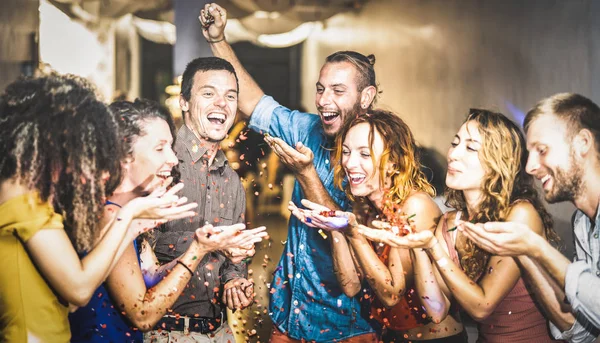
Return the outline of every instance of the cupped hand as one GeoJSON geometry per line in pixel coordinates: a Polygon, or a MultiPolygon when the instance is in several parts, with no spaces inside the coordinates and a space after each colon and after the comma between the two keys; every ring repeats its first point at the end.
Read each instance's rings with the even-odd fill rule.
{"type": "Polygon", "coordinates": [[[300,142],[296,143],[295,148],[290,146],[286,142],[279,138],[270,136],[265,136],[265,140],[271,147],[282,163],[296,174],[301,174],[308,168],[312,166],[314,155],[311,149],[307,147],[300,142]]]}
{"type": "Polygon", "coordinates": [[[234,225],[213,227],[212,225],[207,225],[196,230],[195,238],[201,248],[207,251],[211,251],[231,249],[241,249],[253,254],[254,244],[260,242],[263,238],[267,236],[266,227],[262,226],[257,228],[245,230],[245,226],[242,222],[234,225]]]}
{"type": "Polygon", "coordinates": [[[433,232],[429,230],[427,230],[409,234],[404,236],[399,236],[392,231],[389,223],[381,221],[373,221],[372,224],[375,228],[371,228],[363,225],[359,225],[358,232],[370,240],[376,242],[381,243],[398,248],[429,248],[437,242],[433,232]]]}

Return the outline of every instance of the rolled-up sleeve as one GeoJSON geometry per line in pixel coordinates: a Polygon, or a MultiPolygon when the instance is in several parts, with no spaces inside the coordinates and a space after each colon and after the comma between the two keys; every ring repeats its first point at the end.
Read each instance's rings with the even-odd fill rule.
{"type": "Polygon", "coordinates": [[[575,313],[580,313],[588,319],[588,321],[600,329],[600,277],[593,275],[589,264],[584,261],[575,261],[568,266],[565,279],[565,294],[575,313]]]}
{"type": "Polygon", "coordinates": [[[248,272],[247,263],[243,262],[235,264],[230,261],[232,260],[226,259],[222,266],[220,273],[221,279],[222,284],[225,284],[230,281],[237,278],[248,278],[248,272]]]}
{"type": "Polygon", "coordinates": [[[299,142],[303,142],[306,146],[308,137],[312,134],[317,134],[317,128],[322,125],[319,116],[312,114],[289,109],[281,105],[270,96],[265,95],[260,100],[251,116],[249,123],[249,127],[253,130],[262,134],[267,133],[273,136],[281,139],[291,146],[295,146],[299,142]]]}
{"type": "Polygon", "coordinates": [[[250,118],[249,124],[252,129],[260,133],[270,133],[269,128],[271,123],[272,117],[276,108],[282,106],[270,96],[264,95],[256,106],[250,118]]]}

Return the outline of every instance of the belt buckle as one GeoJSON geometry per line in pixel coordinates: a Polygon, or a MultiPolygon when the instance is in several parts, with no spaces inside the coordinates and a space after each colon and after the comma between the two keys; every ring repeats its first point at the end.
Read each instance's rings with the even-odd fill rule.
{"type": "Polygon", "coordinates": [[[189,335],[189,321],[190,323],[189,317],[186,316],[181,318],[185,319],[184,320],[184,329],[183,331],[184,335],[189,335]]]}

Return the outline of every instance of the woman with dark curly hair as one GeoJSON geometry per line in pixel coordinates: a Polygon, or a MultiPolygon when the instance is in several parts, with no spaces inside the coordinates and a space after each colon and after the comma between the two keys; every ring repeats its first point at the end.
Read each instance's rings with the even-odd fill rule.
{"type": "Polygon", "coordinates": [[[443,298],[435,279],[431,278],[432,266],[426,253],[420,249],[403,249],[387,246],[375,246],[359,233],[359,228],[377,218],[391,222],[402,231],[406,222],[414,231],[433,231],[442,213],[432,198],[435,193],[422,171],[414,137],[408,125],[394,113],[382,110],[371,110],[368,114],[352,118],[343,125],[336,142],[334,175],[336,185],[344,190],[354,202],[353,212],[332,211],[322,206],[305,200],[301,202],[311,210],[300,210],[290,203],[293,214],[310,226],[330,230],[339,230],[344,232],[351,253],[356,261],[340,261],[344,267],[335,270],[342,289],[349,296],[362,295],[371,306],[369,316],[379,322],[383,329],[380,339],[384,342],[466,342],[467,338],[457,312],[438,318],[438,312],[422,309],[426,304],[423,300],[442,302],[443,298]],[[363,279],[368,283],[376,297],[360,292],[363,279]],[[423,286],[418,292],[417,285],[423,286]]]}
{"type": "Polygon", "coordinates": [[[98,223],[107,197],[114,189],[120,178],[120,145],[115,118],[106,106],[97,99],[92,87],[82,79],[70,76],[51,75],[38,78],[21,79],[9,85],[0,99],[0,260],[3,266],[0,276],[0,342],[68,342],[71,336],[67,317],[68,305],[83,306],[89,301],[94,291],[106,277],[124,250],[143,228],[128,228],[134,218],[165,220],[192,216],[194,204],[170,206],[180,200],[172,190],[168,192],[163,188],[146,197],[136,198],[117,211],[115,218],[104,227],[98,223]],[[77,252],[89,252],[81,260],[77,252]]]}
{"type": "Polygon", "coordinates": [[[454,138],[447,155],[448,169],[446,178],[447,192],[447,204],[455,210],[446,213],[438,224],[435,236],[428,232],[417,233],[403,237],[392,237],[386,233],[366,228],[361,232],[374,240],[401,247],[423,247],[434,262],[439,283],[447,299],[436,307],[446,312],[450,300],[454,300],[478,323],[479,335],[478,342],[551,342],[545,318],[536,306],[521,277],[519,266],[513,258],[492,255],[478,247],[459,230],[455,229],[460,222],[512,221],[525,223],[536,232],[550,241],[557,242],[559,238],[552,227],[552,219],[537,196],[533,177],[525,172],[525,168],[528,155],[523,134],[515,124],[503,115],[486,110],[472,109],[466,120],[454,138]]]}
{"type": "MultiPolygon", "coordinates": [[[[142,332],[150,330],[175,302],[185,288],[198,264],[208,252],[239,246],[248,248],[265,237],[264,227],[242,231],[245,225],[220,226],[218,235],[210,226],[204,227],[199,234],[187,238],[192,242],[186,252],[177,259],[159,268],[157,259],[145,236],[130,244],[103,285],[96,290],[95,295],[88,305],[69,315],[72,334],[71,342],[143,342],[142,332]]],[[[116,116],[126,155],[121,164],[123,170],[121,183],[108,199],[101,222],[109,222],[114,218],[116,211],[133,199],[153,191],[166,179],[170,177],[173,169],[178,163],[173,148],[175,127],[170,113],[153,101],[138,99],[134,102],[120,101],[111,104],[110,108],[116,116]]],[[[154,223],[136,221],[135,225],[154,227],[154,223]]]]}

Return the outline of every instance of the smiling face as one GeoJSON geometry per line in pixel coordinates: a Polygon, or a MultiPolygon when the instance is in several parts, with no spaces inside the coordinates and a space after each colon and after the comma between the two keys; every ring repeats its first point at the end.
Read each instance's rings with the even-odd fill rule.
{"type": "Polygon", "coordinates": [[[383,198],[385,184],[381,186],[380,177],[379,162],[385,148],[381,135],[375,129],[373,139],[372,152],[374,156],[371,155],[370,144],[370,124],[362,122],[349,129],[347,134],[343,141],[342,156],[342,166],[348,178],[351,194],[356,197],[368,197],[374,204],[379,204],[383,198]]]}
{"type": "Polygon", "coordinates": [[[172,149],[173,139],[170,129],[166,121],[158,118],[143,121],[140,125],[143,135],[135,137],[132,147],[133,153],[124,164],[125,173],[124,177],[123,184],[141,194],[151,192],[161,185],[162,181],[171,175],[172,168],[179,162],[172,149]]]}
{"type": "Polygon", "coordinates": [[[227,133],[233,124],[237,110],[237,86],[235,76],[231,72],[224,70],[209,70],[196,72],[190,96],[190,100],[186,101],[183,97],[179,100],[186,119],[186,124],[199,138],[209,142],[220,142],[226,137],[227,133]]]}
{"type": "Polygon", "coordinates": [[[563,201],[573,201],[581,191],[582,185],[583,170],[576,156],[570,143],[567,124],[556,116],[549,114],[542,114],[530,123],[527,133],[527,146],[529,153],[526,171],[541,181],[546,201],[553,203],[563,201]]]}
{"type": "Polygon", "coordinates": [[[482,138],[479,131],[477,122],[472,121],[463,124],[455,136],[448,151],[447,156],[448,169],[446,176],[446,184],[449,188],[466,192],[480,192],[481,186],[485,173],[483,166],[479,157],[479,152],[482,147],[482,138]]]}
{"type": "Polygon", "coordinates": [[[366,109],[361,109],[361,92],[358,91],[358,72],[355,66],[348,62],[331,62],[325,64],[322,68],[320,73],[319,80],[316,85],[316,92],[315,103],[323,124],[325,134],[331,137],[335,136],[348,116],[354,114],[365,113],[366,109]]]}

